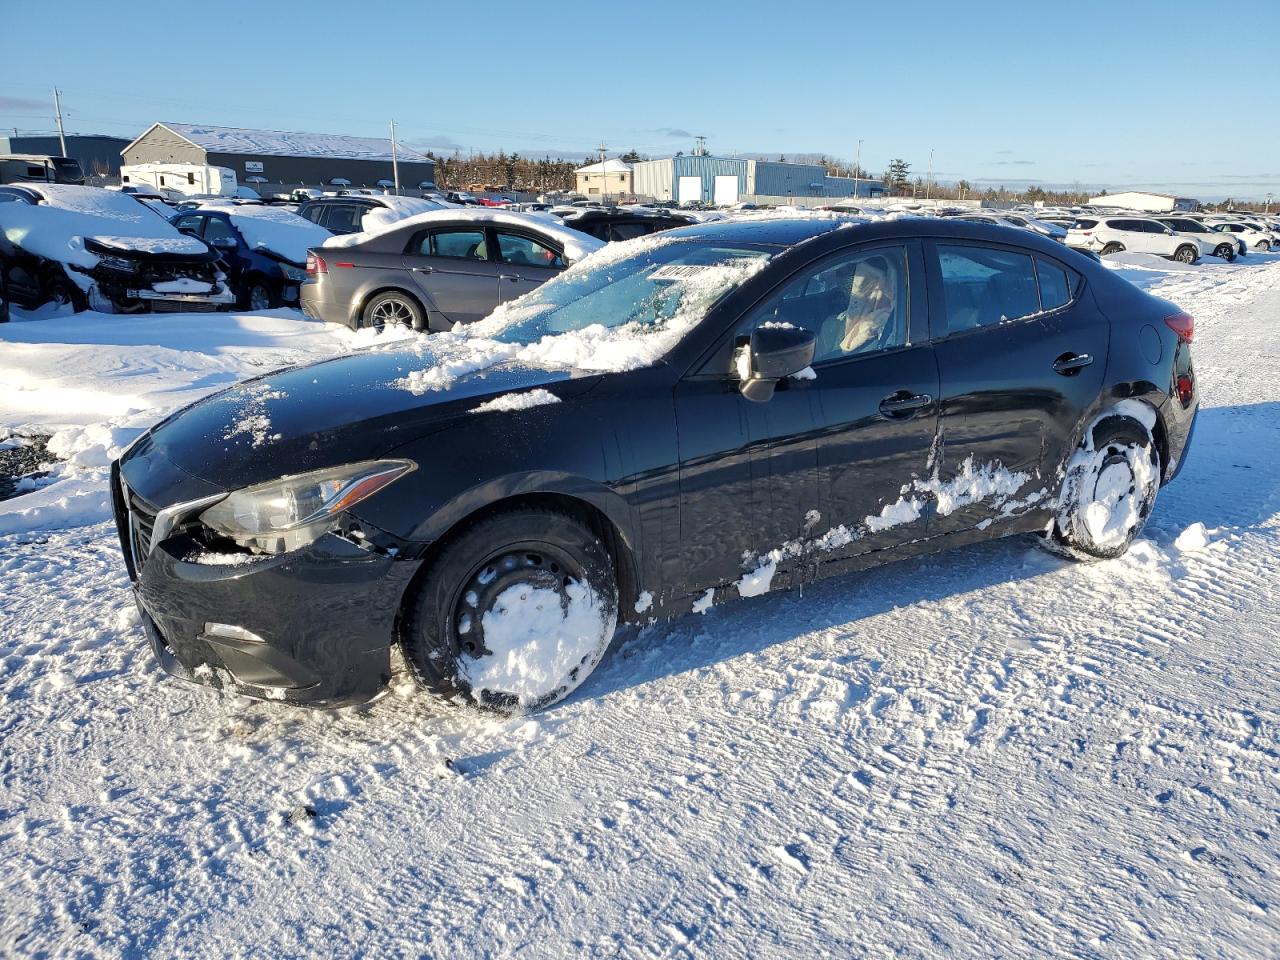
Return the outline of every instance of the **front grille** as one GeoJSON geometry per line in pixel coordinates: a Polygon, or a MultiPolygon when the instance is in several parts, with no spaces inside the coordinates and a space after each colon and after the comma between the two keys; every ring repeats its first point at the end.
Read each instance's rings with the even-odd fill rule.
{"type": "Polygon", "coordinates": [[[132,550],[135,569],[140,570],[145,559],[149,553],[158,509],[132,492],[126,490],[130,524],[132,550]]]}

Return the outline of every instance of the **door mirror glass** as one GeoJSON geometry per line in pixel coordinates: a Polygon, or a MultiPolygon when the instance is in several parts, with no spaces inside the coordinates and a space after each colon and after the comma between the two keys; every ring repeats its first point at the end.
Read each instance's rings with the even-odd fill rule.
{"type": "Polygon", "coordinates": [[[210,239],[210,243],[216,248],[226,250],[232,250],[237,248],[237,241],[233,238],[224,236],[210,239]]]}
{"type": "Polygon", "coordinates": [[[816,347],[816,337],[811,331],[787,324],[771,323],[752,330],[749,342],[740,352],[738,360],[738,372],[741,392],[748,399],[762,402],[771,399],[778,381],[802,371],[812,363],[816,347]]]}

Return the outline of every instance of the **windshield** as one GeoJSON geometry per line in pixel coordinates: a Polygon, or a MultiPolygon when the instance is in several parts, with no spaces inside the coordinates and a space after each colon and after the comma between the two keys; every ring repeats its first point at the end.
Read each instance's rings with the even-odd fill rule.
{"type": "Polygon", "coordinates": [[[665,336],[667,350],[698,322],[719,298],[763,267],[776,250],[771,248],[655,238],[618,244],[599,253],[512,304],[505,304],[487,319],[471,327],[470,333],[505,343],[527,344],[564,334],[589,331],[596,336],[608,334],[610,339],[665,336]]]}
{"type": "Polygon", "coordinates": [[[52,162],[55,168],[55,178],[57,182],[79,184],[83,183],[84,175],[78,160],[67,158],[53,158],[52,162]]]}

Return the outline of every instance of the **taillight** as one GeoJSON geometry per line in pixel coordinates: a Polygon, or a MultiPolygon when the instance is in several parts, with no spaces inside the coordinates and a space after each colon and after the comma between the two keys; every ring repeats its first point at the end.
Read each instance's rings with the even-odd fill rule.
{"type": "Polygon", "coordinates": [[[1184,343],[1191,343],[1194,336],[1194,319],[1187,313],[1178,313],[1164,318],[1164,323],[1177,334],[1179,340],[1184,343]]]}
{"type": "Polygon", "coordinates": [[[306,273],[310,277],[328,273],[328,269],[326,261],[319,255],[313,251],[309,251],[307,256],[306,265],[306,273]]]}

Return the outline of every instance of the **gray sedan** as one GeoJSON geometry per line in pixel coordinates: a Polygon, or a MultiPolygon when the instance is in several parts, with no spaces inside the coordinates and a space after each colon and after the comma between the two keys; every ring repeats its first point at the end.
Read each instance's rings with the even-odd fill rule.
{"type": "Polygon", "coordinates": [[[483,318],[498,305],[530,291],[602,245],[600,241],[580,233],[547,216],[496,211],[442,210],[415,216],[374,231],[335,238],[309,252],[306,281],[301,286],[300,301],[304,314],[317,319],[345,324],[354,329],[400,323],[421,330],[440,331],[483,318]]]}

